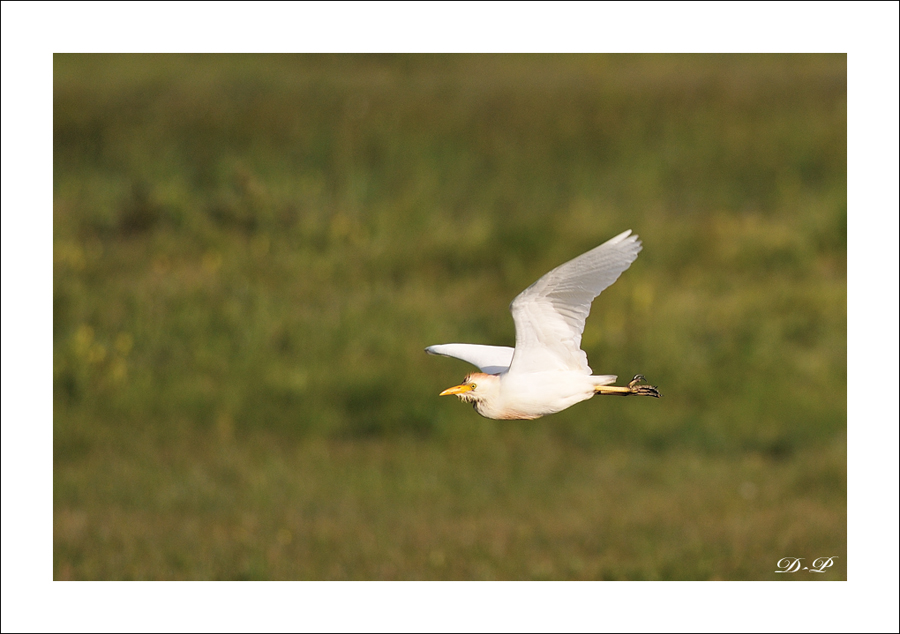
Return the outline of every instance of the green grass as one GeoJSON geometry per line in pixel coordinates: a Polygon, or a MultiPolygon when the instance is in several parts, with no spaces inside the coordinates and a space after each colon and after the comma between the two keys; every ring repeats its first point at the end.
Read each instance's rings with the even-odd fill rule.
{"type": "Polygon", "coordinates": [[[813,574],[774,575],[780,557],[839,556],[826,579],[846,579],[846,56],[745,56],[142,56],[56,55],[54,67],[54,577],[69,579],[809,579],[813,574]],[[424,346],[454,341],[513,345],[509,300],[547,270],[630,227],[644,240],[642,256],[595,304],[582,340],[595,373],[644,374],[664,393],[664,399],[595,399],[531,423],[491,421],[439,393],[471,369],[461,362],[424,355],[424,346]]]}

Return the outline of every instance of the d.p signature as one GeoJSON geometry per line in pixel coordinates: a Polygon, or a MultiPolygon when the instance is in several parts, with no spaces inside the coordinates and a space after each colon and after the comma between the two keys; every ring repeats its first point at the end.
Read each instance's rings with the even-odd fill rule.
{"type": "Polygon", "coordinates": [[[830,556],[828,557],[820,557],[814,560],[810,567],[802,565],[804,558],[792,557],[785,557],[776,562],[779,570],[773,571],[777,573],[795,573],[801,570],[816,573],[825,573],[827,568],[832,566],[837,556],[830,556]]]}

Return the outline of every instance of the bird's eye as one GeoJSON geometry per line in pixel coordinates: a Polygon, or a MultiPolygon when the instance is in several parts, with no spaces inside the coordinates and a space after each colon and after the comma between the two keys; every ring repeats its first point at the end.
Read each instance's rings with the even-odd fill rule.
{"type": "Polygon", "coordinates": [[[474,390],[477,388],[477,384],[473,383],[470,384],[473,391],[474,390]]]}

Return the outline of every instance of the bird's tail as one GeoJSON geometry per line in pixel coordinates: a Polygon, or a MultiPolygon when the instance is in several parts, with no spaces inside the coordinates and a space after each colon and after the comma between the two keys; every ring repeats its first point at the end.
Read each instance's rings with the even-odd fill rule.
{"type": "Polygon", "coordinates": [[[591,378],[594,384],[595,388],[602,386],[609,385],[613,383],[617,380],[617,375],[592,375],[591,378]]]}

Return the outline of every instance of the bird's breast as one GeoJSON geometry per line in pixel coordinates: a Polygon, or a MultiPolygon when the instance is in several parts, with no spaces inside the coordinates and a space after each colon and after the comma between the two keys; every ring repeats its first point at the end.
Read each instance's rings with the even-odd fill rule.
{"type": "Polygon", "coordinates": [[[490,418],[503,419],[532,419],[561,411],[581,401],[591,398],[595,391],[588,375],[582,373],[553,371],[518,375],[513,373],[501,375],[500,387],[495,399],[487,400],[480,403],[479,413],[490,418]]]}

